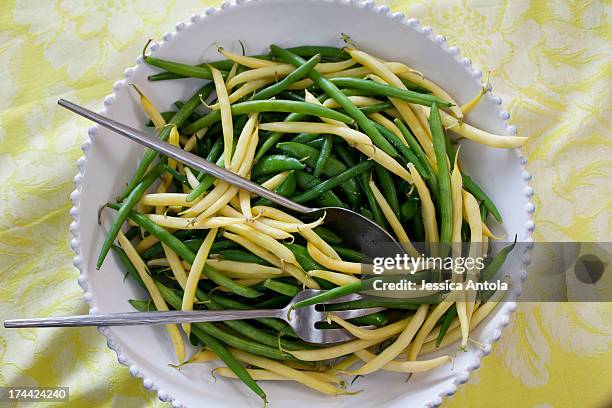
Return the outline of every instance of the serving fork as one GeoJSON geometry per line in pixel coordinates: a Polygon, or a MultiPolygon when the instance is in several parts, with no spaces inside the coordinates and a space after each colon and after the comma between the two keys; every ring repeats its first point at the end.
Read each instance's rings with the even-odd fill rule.
{"type": "MultiPolygon", "coordinates": [[[[79,327],[88,326],[125,326],[212,322],[264,318],[277,318],[286,321],[298,337],[307,342],[320,344],[339,343],[355,338],[343,328],[320,329],[316,327],[316,323],[326,322],[327,312],[317,310],[317,305],[324,307],[329,304],[333,304],[364,299],[367,295],[353,294],[317,304],[294,309],[291,308],[295,303],[309,298],[323,292],[322,290],[307,289],[300,292],[282,309],[234,310],[159,311],[114,313],[106,314],[7,320],[3,323],[5,328],[79,327]]],[[[368,315],[384,310],[381,306],[361,309],[334,311],[333,314],[343,319],[351,319],[368,315]]]]}

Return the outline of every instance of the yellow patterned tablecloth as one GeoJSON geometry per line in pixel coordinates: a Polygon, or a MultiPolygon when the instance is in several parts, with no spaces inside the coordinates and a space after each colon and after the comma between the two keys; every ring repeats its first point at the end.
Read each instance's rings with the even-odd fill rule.
{"type": "MultiPolygon", "coordinates": [[[[100,2],[93,0],[4,0],[0,1],[0,261],[0,320],[16,316],[86,313],[69,246],[69,209],[75,166],[88,123],[58,109],[54,103],[61,95],[90,107],[100,108],[102,99],[140,51],[144,38],[158,38],[175,23],[218,3],[214,0],[150,0],[100,2]]],[[[419,1],[394,0],[388,5],[433,27],[485,71],[492,70],[491,79],[520,134],[531,137],[525,148],[533,178],[537,240],[611,241],[612,232],[612,116],[611,2],[590,1],[526,0],[475,1],[455,0],[419,1]]],[[[445,406],[450,407],[603,407],[612,405],[611,304],[521,304],[501,339],[479,369],[445,406]]],[[[115,407],[165,406],[117,363],[114,353],[107,349],[103,337],[93,329],[0,331],[0,386],[70,386],[70,407],[115,407]]]]}

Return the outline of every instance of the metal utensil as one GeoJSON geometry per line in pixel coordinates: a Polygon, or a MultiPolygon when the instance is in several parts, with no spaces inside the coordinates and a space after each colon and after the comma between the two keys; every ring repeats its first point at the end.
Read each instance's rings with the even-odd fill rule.
{"type": "Polygon", "coordinates": [[[325,225],[340,235],[355,248],[359,248],[366,257],[373,258],[377,256],[389,256],[405,253],[403,247],[388,233],[374,222],[363,216],[351,210],[339,207],[312,208],[296,203],[236,174],[218,166],[196,155],[169,144],[140,130],[131,127],[98,114],[78,105],[60,98],[57,104],[77,114],[93,121],[125,137],[184,164],[192,168],[203,171],[230,184],[265,198],[284,207],[313,218],[319,218],[325,215],[325,225]]]}
{"type": "MultiPolygon", "coordinates": [[[[230,310],[212,311],[214,310],[147,312],[133,312],[93,315],[5,320],[4,328],[61,327],[149,325],[206,322],[263,318],[277,318],[286,321],[298,336],[307,342],[323,344],[343,342],[354,338],[345,329],[319,329],[315,327],[315,323],[325,321],[327,312],[316,310],[316,305],[307,306],[291,310],[291,306],[297,302],[306,299],[323,292],[319,290],[306,289],[300,292],[282,309],[244,310],[230,310]]],[[[332,312],[345,320],[368,315],[385,309],[381,307],[332,312]]],[[[322,304],[339,303],[363,299],[363,295],[351,294],[322,304]]]]}

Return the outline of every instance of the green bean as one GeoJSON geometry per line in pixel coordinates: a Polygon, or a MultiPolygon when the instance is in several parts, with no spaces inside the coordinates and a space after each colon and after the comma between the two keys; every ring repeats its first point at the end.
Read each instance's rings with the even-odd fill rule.
{"type": "Polygon", "coordinates": [[[438,175],[439,198],[438,205],[440,209],[440,243],[450,243],[452,240],[452,205],[450,179],[450,174],[446,149],[445,137],[437,104],[435,101],[431,107],[429,119],[432,136],[432,141],[437,163],[438,175]]]}
{"type": "MultiPolygon", "coordinates": [[[[149,56],[145,56],[144,60],[147,64],[152,65],[170,72],[188,77],[212,80],[212,73],[208,65],[201,66],[199,65],[191,65],[167,60],[149,56]]],[[[222,72],[223,77],[227,78],[227,72],[222,72]]]]}
{"type": "Polygon", "coordinates": [[[415,198],[410,198],[400,206],[400,219],[403,223],[408,221],[416,215],[418,206],[419,200],[415,198]]]}
{"type": "Polygon", "coordinates": [[[387,317],[383,314],[379,312],[376,312],[371,314],[355,318],[349,320],[352,324],[367,326],[373,325],[378,327],[385,326],[388,322],[387,317]]]}
{"type": "MultiPolygon", "coordinates": [[[[238,115],[259,112],[276,112],[299,113],[336,120],[347,124],[351,124],[355,121],[348,116],[328,108],[315,104],[304,102],[281,100],[260,100],[256,101],[247,101],[234,104],[231,107],[232,115],[238,115]]],[[[190,134],[194,133],[198,130],[212,125],[221,120],[221,114],[220,110],[213,110],[205,116],[185,128],[183,133],[190,134]]]]}
{"type": "MultiPolygon", "coordinates": [[[[293,195],[296,189],[296,181],[293,171],[287,177],[278,187],[274,189],[275,193],[281,196],[289,198],[293,195]]],[[[255,203],[255,205],[260,206],[275,206],[276,204],[271,201],[263,197],[258,199],[255,203]]]]}
{"type": "Polygon", "coordinates": [[[374,168],[376,174],[382,190],[382,193],[386,200],[398,219],[400,218],[400,207],[399,200],[397,194],[395,183],[389,171],[380,165],[377,164],[374,168]]]}
{"type": "Polygon", "coordinates": [[[305,165],[299,160],[293,157],[289,157],[284,155],[270,155],[263,158],[252,167],[251,174],[251,178],[257,178],[269,174],[277,173],[289,170],[301,170],[305,168],[305,165]]]}
{"type": "MultiPolygon", "coordinates": [[[[204,176],[201,181],[196,188],[189,192],[186,198],[187,201],[190,202],[195,200],[211,187],[216,179],[215,177],[209,174],[202,172],[204,176]]],[[[224,156],[220,155],[216,161],[215,164],[220,167],[224,167],[224,156]]]]}
{"type": "Polygon", "coordinates": [[[320,54],[315,55],[306,62],[287,75],[284,79],[277,83],[258,92],[253,96],[252,100],[259,100],[268,99],[278,94],[286,89],[290,86],[304,77],[318,64],[321,58],[320,54]]]}
{"type": "Polygon", "coordinates": [[[336,311],[355,310],[376,307],[382,307],[394,309],[415,310],[421,305],[412,300],[408,301],[404,299],[394,298],[372,297],[374,298],[366,298],[358,300],[341,303],[331,304],[325,304],[324,307],[325,311],[336,311]]]}
{"type": "Polygon", "coordinates": [[[308,252],[306,248],[297,244],[293,244],[288,243],[284,244],[287,248],[291,250],[299,264],[305,271],[316,270],[324,270],[327,269],[312,259],[308,252]]]}
{"type": "Polygon", "coordinates": [[[145,301],[146,300],[130,299],[129,298],[128,302],[131,305],[138,311],[143,312],[153,311],[157,311],[154,304],[149,300],[145,301]]]}
{"type": "MultiPolygon", "coordinates": [[[[178,100],[180,101],[175,101],[173,105],[179,110],[182,109],[185,104],[185,102],[178,100]]],[[[201,116],[194,111],[189,117],[188,119],[189,119],[192,121],[194,121],[200,118],[201,116]]]]}
{"type": "Polygon", "coordinates": [[[445,137],[445,146],[449,161],[450,165],[450,169],[451,173],[454,168],[456,154],[456,150],[453,147],[451,141],[449,137],[445,137]]]}
{"type": "Polygon", "coordinates": [[[381,102],[383,103],[379,103],[361,107],[359,107],[359,110],[366,115],[383,111],[391,109],[395,108],[394,107],[391,103],[387,102],[381,102]]]}
{"type": "Polygon", "coordinates": [[[380,93],[374,91],[361,89],[349,88],[343,88],[345,89],[341,89],[341,92],[347,96],[378,96],[379,94],[380,93]]]}
{"type": "MultiPolygon", "coordinates": [[[[327,269],[321,265],[312,259],[312,258],[305,247],[297,244],[289,243],[285,243],[285,247],[289,248],[304,271],[308,271],[313,270],[322,270],[327,269]]],[[[314,280],[324,289],[330,289],[336,286],[332,283],[322,279],[315,277],[314,280]]]]}
{"type": "MultiPolygon", "coordinates": [[[[406,126],[399,118],[395,118],[394,122],[404,137],[408,145],[411,150],[417,157],[420,161],[423,166],[427,168],[428,160],[426,154],[422,148],[419,143],[406,126]]],[[[427,171],[424,171],[425,175],[423,176],[429,176],[431,172],[429,168],[427,171]]]]}
{"type": "MultiPolygon", "coordinates": [[[[393,147],[378,131],[369,121],[365,114],[358,109],[350,100],[347,96],[342,93],[331,81],[315,70],[312,70],[308,75],[326,94],[337,102],[357,123],[378,147],[394,158],[398,156],[397,152],[393,147]]],[[[298,66],[304,63],[304,59],[292,52],[281,48],[275,45],[271,45],[271,51],[282,59],[293,65],[298,66]]]]}
{"type": "Polygon", "coordinates": [[[414,164],[416,169],[422,177],[422,178],[427,180],[430,176],[424,166],[412,150],[401,141],[398,136],[383,126],[373,121],[372,121],[374,126],[378,128],[381,133],[400,153],[403,157],[407,161],[414,164]]]}
{"type": "Polygon", "coordinates": [[[303,144],[306,144],[320,138],[320,134],[300,133],[293,137],[290,141],[303,144]]]}
{"type": "MultiPolygon", "coordinates": [[[[380,327],[386,325],[388,322],[388,320],[384,314],[378,312],[368,315],[351,319],[348,319],[348,322],[358,326],[376,326],[380,327]]],[[[320,329],[331,329],[340,328],[342,327],[332,321],[332,323],[322,322],[315,322],[315,328],[320,329]]]]}
{"type": "Polygon", "coordinates": [[[288,48],[287,50],[302,57],[309,57],[319,53],[323,57],[341,59],[348,59],[351,57],[340,48],[328,46],[299,46],[297,47],[288,48]]]}
{"type": "MultiPolygon", "coordinates": [[[[316,164],[316,160],[320,153],[318,150],[307,145],[291,142],[277,143],[277,146],[281,151],[298,159],[308,165],[309,167],[314,168],[316,164]]],[[[340,186],[345,193],[350,204],[356,207],[359,203],[361,199],[359,190],[355,180],[347,180],[347,181],[340,186]]],[[[344,164],[332,156],[327,160],[323,169],[323,174],[329,177],[333,177],[345,171],[348,168],[344,164]]]]}
{"type": "MultiPolygon", "coordinates": [[[[241,115],[235,115],[238,117],[234,120],[233,127],[233,132],[234,136],[233,143],[233,150],[234,152],[238,141],[238,138],[242,131],[245,125],[248,120],[248,116],[247,114],[243,114],[241,115]]],[[[263,112],[261,116],[265,115],[264,114],[263,112]]]]}
{"type": "Polygon", "coordinates": [[[424,242],[425,239],[424,226],[422,219],[422,215],[421,210],[417,207],[417,212],[412,219],[412,232],[414,236],[414,242],[424,242]]]}
{"type": "MultiPolygon", "coordinates": [[[[164,252],[161,244],[159,242],[143,251],[140,255],[143,260],[149,260],[159,256],[163,256],[164,252]]],[[[234,241],[228,240],[220,241],[214,242],[211,248],[211,253],[222,251],[233,248],[237,248],[239,246],[234,241]]],[[[202,245],[203,239],[200,238],[196,239],[190,239],[183,242],[191,251],[196,252],[200,247],[202,245]]],[[[175,235],[177,238],[182,239],[179,235],[180,232],[187,231],[191,230],[183,230],[176,233],[175,235]]]]}
{"type": "Polygon", "coordinates": [[[491,199],[472,178],[463,173],[462,172],[463,185],[467,191],[471,193],[475,198],[481,201],[488,210],[495,218],[499,223],[503,222],[501,215],[499,211],[491,199]]]}
{"type": "MultiPolygon", "coordinates": [[[[246,369],[231,353],[219,340],[205,331],[201,326],[205,324],[193,324],[191,331],[196,337],[219,357],[236,375],[239,379],[266,403],[267,403],[267,398],[265,393],[251,376],[246,369]]],[[[209,327],[208,331],[212,331],[209,327]]]]}
{"type": "Polygon", "coordinates": [[[326,302],[343,296],[356,293],[362,290],[362,281],[357,281],[325,291],[325,292],[295,303],[291,308],[294,309],[326,302]]]}
{"type": "Polygon", "coordinates": [[[365,173],[361,173],[358,177],[359,182],[368,202],[368,204],[372,213],[373,220],[381,227],[384,229],[388,229],[389,225],[372,191],[368,181],[368,175],[365,173]]]}
{"type": "Polygon", "coordinates": [[[400,79],[407,89],[423,94],[431,94],[431,91],[409,80],[402,78],[400,78],[400,79]]]}
{"type": "MultiPolygon", "coordinates": [[[[206,156],[205,155],[206,160],[212,162],[216,162],[221,157],[223,150],[223,138],[220,136],[215,139],[215,141],[210,148],[206,156]]],[[[201,182],[208,173],[202,172],[198,176],[198,180],[201,182]]],[[[188,197],[188,201],[190,201],[189,199],[188,197]]],[[[209,140],[211,139],[206,139],[209,140]]]]}
{"type": "Polygon", "coordinates": [[[129,259],[127,255],[123,250],[123,249],[113,244],[111,248],[120,261],[120,263],[124,268],[127,276],[131,276],[136,282],[138,284],[143,288],[145,288],[144,284],[140,276],[134,266],[129,259]]]}
{"type": "Polygon", "coordinates": [[[349,78],[339,77],[337,78],[331,78],[328,80],[335,85],[341,87],[347,87],[366,90],[376,92],[380,95],[391,97],[413,103],[427,106],[431,106],[435,101],[440,106],[449,107],[453,104],[438,97],[433,95],[425,94],[399,88],[386,84],[376,82],[371,80],[367,80],[356,78],[349,78]]]}
{"type": "Polygon", "coordinates": [[[125,234],[126,238],[129,240],[131,240],[135,238],[140,235],[140,229],[137,227],[131,227],[125,234]]]}
{"type": "Polygon", "coordinates": [[[318,226],[313,229],[313,231],[329,244],[338,244],[342,243],[343,239],[339,236],[333,232],[326,228],[322,226],[318,226]]]}
{"type": "MultiPolygon", "coordinates": [[[[207,98],[210,94],[215,85],[211,84],[207,84],[198,90],[170,120],[167,125],[175,125],[179,128],[200,104],[200,94],[202,98],[207,98]]],[[[147,149],[138,167],[129,182],[123,194],[118,199],[118,201],[122,201],[127,197],[140,181],[157,155],[155,151],[147,149]]],[[[171,133],[171,126],[165,126],[160,132],[158,137],[165,142],[171,133]]]]}
{"type": "Polygon", "coordinates": [[[513,243],[501,249],[494,257],[491,262],[484,267],[480,273],[480,281],[483,282],[490,280],[498,271],[504,263],[506,261],[507,257],[516,245],[517,241],[517,236],[515,236],[513,243]]]}
{"type": "Polygon", "coordinates": [[[361,207],[359,211],[360,214],[367,218],[371,220],[374,220],[374,218],[373,214],[371,210],[365,207],[361,207]]]}
{"type": "Polygon", "coordinates": [[[364,262],[364,257],[362,253],[358,251],[351,249],[335,245],[332,245],[332,247],[338,254],[344,260],[353,262],[357,262],[361,263],[364,262]]]}
{"type": "Polygon", "coordinates": [[[224,275],[216,269],[207,264],[205,264],[202,271],[203,273],[220,286],[221,286],[233,293],[237,294],[246,298],[254,298],[258,297],[263,294],[245,285],[239,283],[228,277],[224,275]]]}
{"type": "MultiPolygon", "coordinates": [[[[255,160],[256,162],[262,158],[266,153],[270,149],[276,145],[276,144],[284,134],[280,132],[270,132],[258,149],[255,156],[255,160]]],[[[302,120],[306,115],[298,113],[291,113],[285,117],[284,122],[289,122],[302,120]]]]}
{"type": "Polygon", "coordinates": [[[317,186],[296,196],[292,196],[292,200],[295,202],[300,203],[314,199],[323,193],[335,187],[342,185],[342,184],[373,167],[375,163],[372,161],[363,161],[354,167],[343,172],[338,175],[326,180],[317,186]]]}
{"type": "MultiPolygon", "coordinates": [[[[164,71],[154,74],[150,75],[146,78],[150,81],[160,81],[187,78],[192,76],[173,72],[168,70],[164,71]]],[[[202,68],[206,70],[208,65],[212,65],[216,68],[221,69],[214,63],[205,63],[194,66],[186,65],[189,67],[197,67],[202,68]]],[[[186,73],[182,66],[179,66],[177,70],[177,67],[173,68],[173,71],[177,71],[179,70],[186,73]]],[[[229,69],[222,70],[222,75],[227,78],[227,71],[231,68],[231,64],[229,69]]],[[[205,71],[197,71],[202,75],[207,75],[205,71]]],[[[158,66],[158,61],[152,61],[155,63],[150,65],[158,66]]],[[[161,64],[171,63],[171,61],[165,61],[161,64]]],[[[212,79],[212,75],[210,73],[210,78],[202,78],[205,79],[212,79]]]]}
{"type": "Polygon", "coordinates": [[[436,347],[439,347],[447,332],[450,326],[457,315],[457,311],[456,304],[453,304],[446,313],[441,325],[440,330],[435,343],[436,347]]]}
{"type": "MultiPolygon", "coordinates": [[[[272,265],[266,261],[258,256],[250,252],[244,251],[240,249],[224,249],[218,253],[220,259],[229,260],[248,263],[254,263],[268,266],[272,265]]],[[[217,253],[211,249],[211,254],[217,253]]]]}
{"type": "MultiPolygon", "coordinates": [[[[373,216],[370,219],[374,220],[377,224],[383,228],[387,228],[388,224],[384,215],[373,194],[368,182],[368,175],[365,173],[361,173],[357,178],[359,185],[365,196],[373,216]]],[[[354,167],[356,163],[345,146],[340,144],[336,146],[336,152],[342,159],[347,166],[354,167]]]]}
{"type": "MultiPolygon", "coordinates": [[[[234,65],[234,61],[227,59],[225,60],[221,60],[203,63],[195,66],[205,68],[210,65],[222,71],[230,71],[233,65],[234,65]]],[[[186,75],[178,74],[177,73],[165,71],[160,73],[148,76],[148,81],[154,81],[175,79],[186,78],[190,76],[186,75]]],[[[256,58],[269,60],[273,58],[268,54],[263,55],[255,55],[252,57],[256,58]]]]}
{"type": "Polygon", "coordinates": [[[321,147],[320,154],[316,162],[313,174],[315,177],[319,177],[323,171],[325,165],[331,154],[332,149],[333,145],[333,141],[332,137],[328,135],[324,139],[323,146],[321,147]]]}
{"type": "Polygon", "coordinates": [[[305,98],[301,96],[294,92],[288,91],[286,91],[282,93],[282,96],[290,100],[301,101],[305,101],[305,98]]]}
{"type": "MultiPolygon", "coordinates": [[[[317,185],[321,183],[321,180],[304,171],[295,171],[295,175],[297,186],[302,190],[310,189],[317,185]]],[[[332,191],[327,191],[318,197],[316,200],[318,204],[324,207],[338,207],[347,208],[348,206],[342,202],[338,196],[332,191]]]]}
{"type": "Polygon", "coordinates": [[[189,187],[190,186],[188,182],[187,177],[181,174],[175,169],[165,164],[164,167],[164,171],[165,171],[171,175],[175,179],[180,182],[180,183],[189,187]]]}
{"type": "Polygon", "coordinates": [[[175,79],[186,78],[186,76],[174,73],[172,72],[164,71],[159,73],[150,75],[146,78],[150,81],[159,81],[170,80],[175,79]]]}
{"type": "MultiPolygon", "coordinates": [[[[195,139],[196,143],[196,151],[197,155],[203,158],[205,158],[210,151],[212,147],[210,140],[210,138],[202,139],[196,137],[195,139]]],[[[197,174],[198,181],[202,180],[199,178],[203,178],[206,173],[201,171],[197,174]]]]}
{"type": "Polygon", "coordinates": [[[313,147],[320,150],[322,147],[324,143],[326,136],[321,136],[304,144],[308,144],[306,145],[313,147]]]}
{"type": "Polygon", "coordinates": [[[418,142],[401,120],[395,119],[394,123],[397,125],[407,142],[411,150],[413,151],[420,161],[425,171],[424,173],[418,173],[422,174],[424,179],[426,179],[437,202],[439,202],[439,186],[437,177],[430,164],[426,154],[418,142]]]}
{"type": "Polygon", "coordinates": [[[100,269],[105,258],[129,213],[149,187],[157,180],[164,170],[165,160],[162,160],[153,168],[131,192],[118,211],[117,215],[108,232],[102,245],[96,264],[96,269],[100,269]]]}
{"type": "Polygon", "coordinates": [[[301,288],[293,285],[273,280],[274,279],[266,279],[263,284],[264,287],[281,294],[292,297],[296,295],[300,292],[301,288]]]}
{"type": "Polygon", "coordinates": [[[462,242],[469,242],[470,240],[471,235],[469,225],[468,223],[464,221],[462,224],[461,233],[462,238],[462,242]]]}
{"type": "MultiPolygon", "coordinates": [[[[192,332],[196,328],[235,348],[255,354],[277,360],[288,360],[297,361],[294,357],[289,354],[269,346],[261,344],[251,340],[241,338],[223,329],[224,324],[217,325],[208,322],[204,323],[191,323],[192,332]]],[[[159,282],[156,282],[158,289],[168,304],[173,308],[177,310],[181,310],[182,300],[180,296],[176,294],[173,290],[165,286],[159,282]]]]}
{"type": "Polygon", "coordinates": [[[483,223],[487,223],[486,222],[489,212],[485,205],[481,202],[479,205],[480,213],[481,215],[481,219],[483,223]]]}

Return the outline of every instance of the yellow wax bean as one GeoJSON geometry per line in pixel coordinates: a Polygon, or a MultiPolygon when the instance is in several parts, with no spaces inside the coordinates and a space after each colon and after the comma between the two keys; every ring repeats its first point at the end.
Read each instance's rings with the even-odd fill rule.
{"type": "Polygon", "coordinates": [[[415,249],[410,240],[401,223],[384,197],[372,179],[371,177],[368,183],[376,201],[379,205],[385,217],[389,223],[400,243],[408,253],[410,256],[418,258],[420,256],[419,252],[415,249]]]}
{"type": "MultiPolygon", "coordinates": [[[[452,361],[451,357],[448,355],[447,355],[429,360],[413,361],[400,361],[394,360],[387,363],[381,367],[382,370],[396,372],[409,373],[422,372],[427,371],[448,363],[452,361]]],[[[376,355],[366,350],[361,350],[354,353],[365,362],[371,362],[376,356],[376,355]]]]}
{"type": "MultiPolygon", "coordinates": [[[[189,273],[186,284],[184,286],[184,291],[181,310],[192,310],[198,283],[212,245],[217,235],[218,229],[213,227],[209,232],[197,252],[189,273]]],[[[185,322],[182,326],[188,337],[190,333],[190,324],[185,322]]]]}
{"type": "Polygon", "coordinates": [[[322,252],[312,243],[308,242],[307,245],[307,249],[309,254],[316,262],[333,271],[337,271],[352,274],[360,274],[364,272],[364,270],[370,267],[369,265],[365,265],[361,263],[351,262],[334,259],[327,256],[322,252]]]}
{"type": "Polygon", "coordinates": [[[341,286],[359,281],[359,279],[351,275],[323,270],[310,270],[307,272],[307,276],[320,278],[335,284],[336,285],[341,286]]]}
{"type": "Polygon", "coordinates": [[[328,318],[333,322],[337,323],[357,338],[365,340],[373,340],[382,341],[387,338],[403,331],[409,323],[412,317],[409,317],[383,327],[376,329],[364,329],[354,325],[339,317],[330,312],[328,318]]]}
{"type": "MultiPolygon", "coordinates": [[[[169,311],[168,307],[157,287],[150,275],[144,262],[129,241],[120,230],[118,236],[119,244],[137,271],[157,310],[160,311],[169,311]]],[[[175,350],[178,362],[181,363],[185,360],[185,349],[182,337],[177,325],[165,325],[166,329],[170,337],[175,350]]]]}
{"type": "MultiPolygon", "coordinates": [[[[228,95],[226,85],[219,70],[211,66],[208,66],[212,73],[213,80],[219,103],[221,114],[221,119],[224,144],[224,157],[225,167],[229,168],[231,163],[233,143],[233,123],[231,110],[231,106],[228,95]]],[[[230,87],[234,86],[227,83],[230,87]]]]}
{"type": "Polygon", "coordinates": [[[426,237],[427,242],[439,242],[439,236],[436,218],[435,209],[428,189],[413,164],[409,164],[408,167],[411,173],[421,201],[422,209],[422,214],[426,237]]]}
{"type": "MultiPolygon", "coordinates": [[[[333,248],[313,231],[308,229],[298,232],[306,241],[310,242],[318,248],[322,252],[329,257],[340,260],[340,257],[333,248]]],[[[285,222],[294,223],[298,223],[302,221],[288,214],[281,210],[272,207],[264,206],[257,206],[252,208],[255,214],[260,214],[263,216],[285,222]]]]}
{"type": "Polygon", "coordinates": [[[338,395],[343,392],[331,384],[316,377],[311,375],[311,373],[294,369],[287,366],[279,362],[245,352],[241,350],[230,349],[231,352],[237,359],[253,366],[259,367],[275,373],[282,376],[292,379],[306,386],[314,389],[328,395],[338,395]]]}
{"type": "Polygon", "coordinates": [[[348,373],[351,375],[364,375],[375,371],[382,368],[386,364],[396,358],[408,345],[425,319],[429,305],[425,304],[420,306],[398,338],[373,359],[361,367],[348,373]]]}

